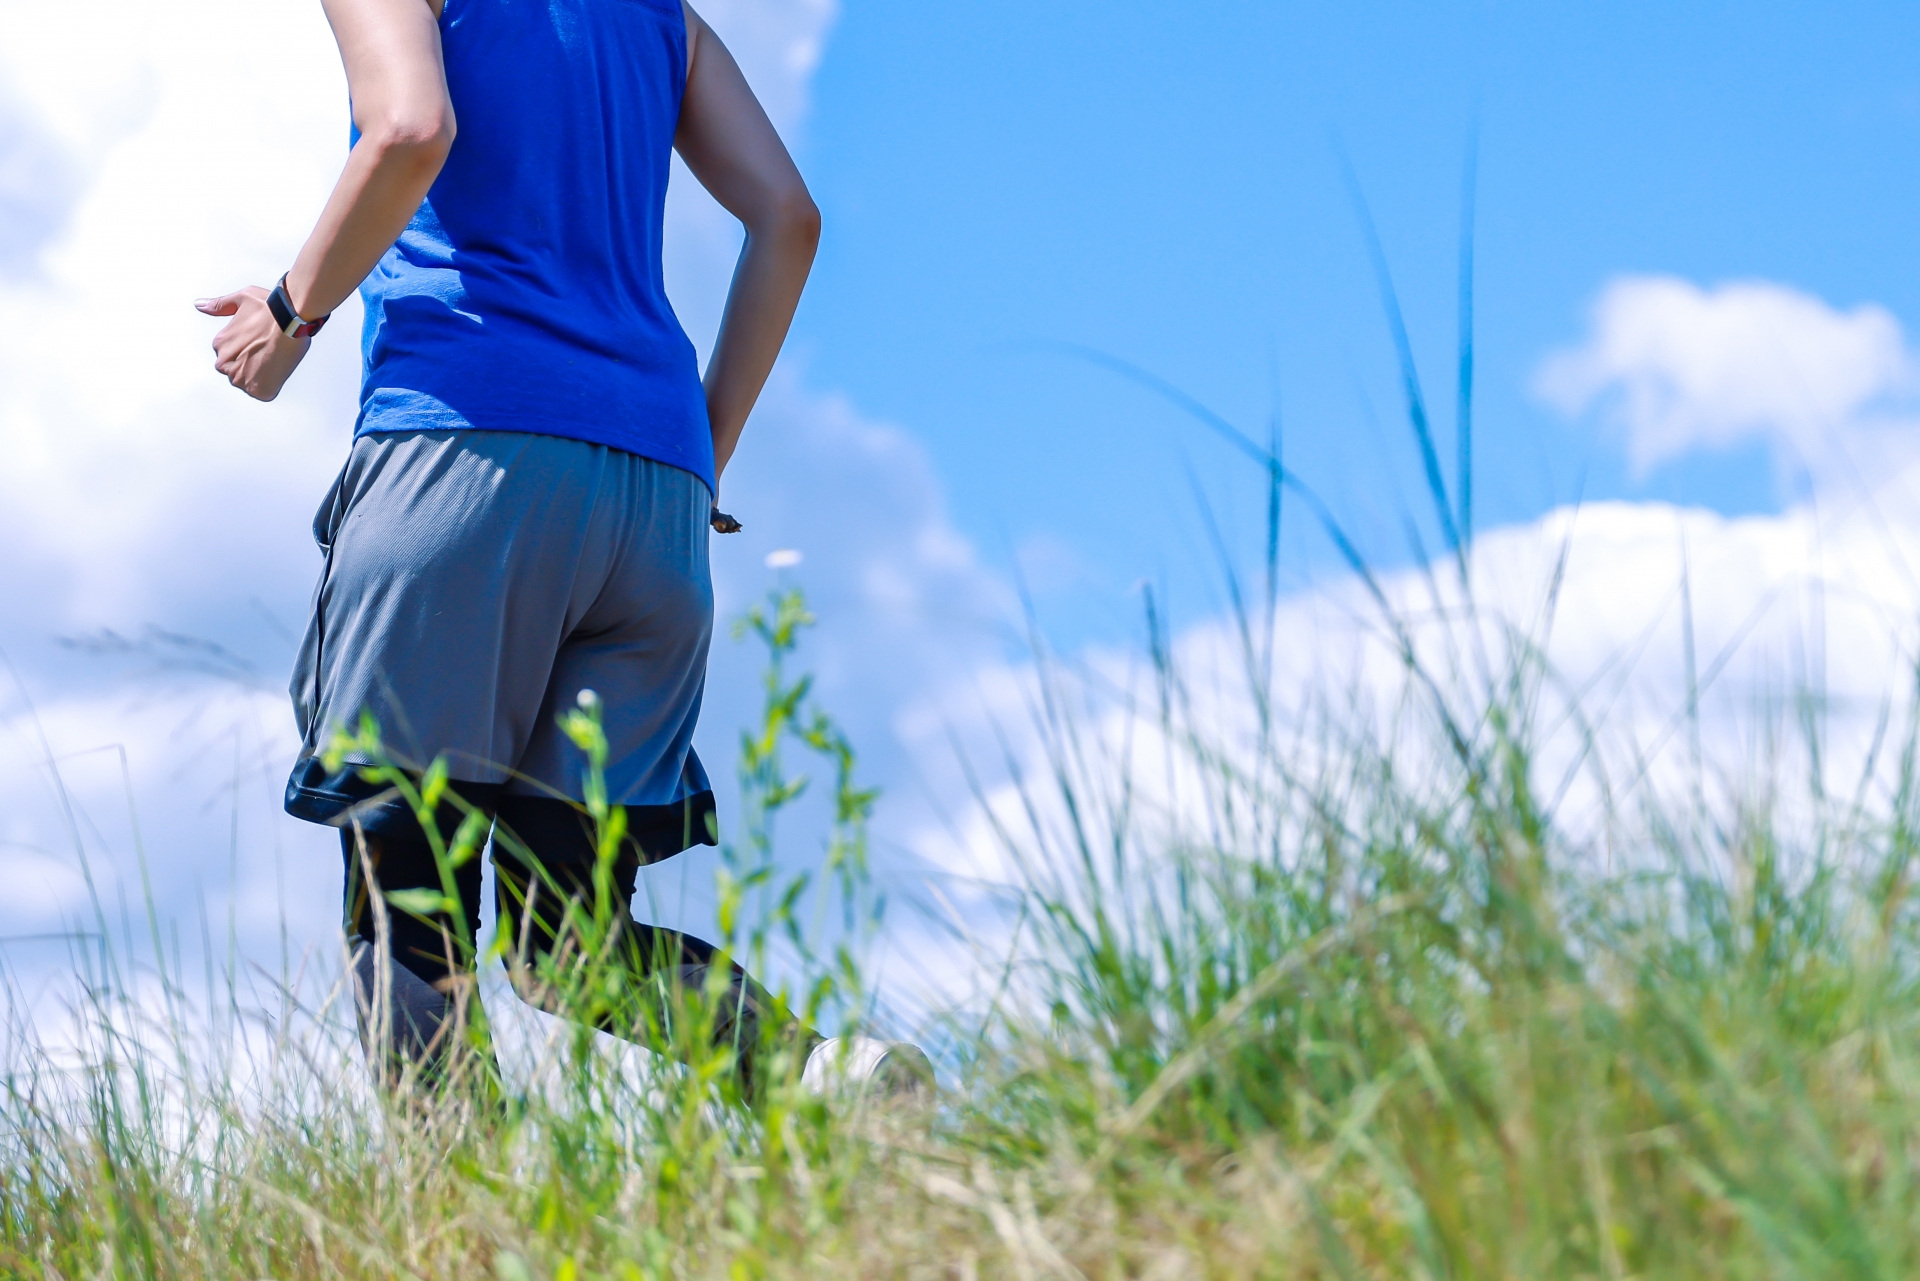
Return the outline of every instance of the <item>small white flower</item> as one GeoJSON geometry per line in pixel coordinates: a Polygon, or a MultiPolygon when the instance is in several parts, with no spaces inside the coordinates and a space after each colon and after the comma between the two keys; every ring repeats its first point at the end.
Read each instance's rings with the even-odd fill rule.
{"type": "Polygon", "coordinates": [[[795,549],[778,549],[768,554],[765,558],[767,568],[777,570],[790,568],[800,564],[803,559],[802,553],[795,549]]]}
{"type": "Polygon", "coordinates": [[[582,709],[590,711],[600,704],[600,696],[593,689],[581,689],[577,695],[576,701],[582,709]]]}

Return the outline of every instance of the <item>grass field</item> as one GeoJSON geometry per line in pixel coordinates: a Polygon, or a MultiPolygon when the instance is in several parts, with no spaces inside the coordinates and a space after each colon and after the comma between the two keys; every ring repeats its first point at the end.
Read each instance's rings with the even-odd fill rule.
{"type": "MultiPolygon", "coordinates": [[[[1889,789],[1799,808],[1814,819],[1779,822],[1780,789],[1718,812],[1618,796],[1607,839],[1638,851],[1617,875],[1535,795],[1533,682],[1520,662],[1478,690],[1455,686],[1389,736],[1323,728],[1310,753],[1283,732],[1218,742],[1158,644],[1157,698],[1138,714],[1204,783],[1205,822],[1172,828],[1138,780],[1104,778],[1063,698],[1039,715],[1053,770],[1025,796],[1034,822],[1004,840],[1026,879],[999,995],[938,1022],[942,1094],[932,1113],[822,1103],[784,1076],[746,1107],[724,1051],[689,1051],[703,995],[628,992],[589,972],[570,1000],[680,1002],[678,1019],[650,1020],[659,1056],[608,1056],[586,1035],[551,1038],[532,1089],[479,1080],[372,1090],[343,997],[246,1010],[218,978],[194,1001],[183,978],[89,951],[79,1033],[53,1048],[16,1017],[8,1045],[0,1158],[0,1268],[7,1276],[236,1278],[1035,1277],[1902,1277],[1920,1272],[1919,916],[1908,899],[1917,835],[1914,736],[1887,748],[1889,789]]],[[[851,751],[786,668],[806,617],[793,595],[753,616],[772,654],[765,724],[744,739],[747,807],[720,897],[735,948],[749,956],[785,936],[805,977],[792,999],[828,1021],[862,1009],[863,826],[874,797],[858,788],[851,751]],[[826,895],[852,924],[815,952],[768,835],[794,789],[781,744],[822,754],[838,783],[826,895]]]]}

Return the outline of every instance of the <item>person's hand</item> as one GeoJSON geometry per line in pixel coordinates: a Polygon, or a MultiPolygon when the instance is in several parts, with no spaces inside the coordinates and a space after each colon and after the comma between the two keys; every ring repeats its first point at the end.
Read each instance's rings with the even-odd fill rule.
{"type": "Polygon", "coordinates": [[[218,298],[197,300],[196,309],[208,316],[234,318],[214,337],[215,369],[246,394],[261,401],[272,401],[308,351],[312,339],[292,339],[285,336],[275,323],[266,302],[269,291],[259,287],[249,287],[218,298]]]}

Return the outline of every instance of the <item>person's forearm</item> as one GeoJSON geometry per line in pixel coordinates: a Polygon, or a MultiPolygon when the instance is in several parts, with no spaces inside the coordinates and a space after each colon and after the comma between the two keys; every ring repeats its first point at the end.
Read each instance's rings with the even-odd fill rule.
{"type": "Polygon", "coordinates": [[[331,313],[355,290],[412,219],[443,166],[453,135],[451,119],[398,126],[363,135],[353,148],[341,176],[315,228],[287,274],[288,293],[298,314],[310,318],[331,313]]]}
{"type": "Polygon", "coordinates": [[[819,215],[809,199],[800,194],[790,207],[758,230],[751,229],[735,272],[719,333],[704,379],[714,447],[716,476],[723,472],[736,448],[750,412],[766,382],[784,342],[813,261],[819,235],[819,215]]]}

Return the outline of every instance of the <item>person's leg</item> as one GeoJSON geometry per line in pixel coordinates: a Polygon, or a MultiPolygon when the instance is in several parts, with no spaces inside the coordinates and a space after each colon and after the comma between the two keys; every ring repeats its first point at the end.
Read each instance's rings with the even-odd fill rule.
{"type": "Polygon", "coordinates": [[[504,797],[494,844],[498,920],[511,941],[507,963],[517,992],[535,1006],[560,1015],[583,1012],[570,1006],[564,987],[589,951],[625,971],[628,1002],[617,1008],[597,1008],[588,1015],[598,1029],[653,1047],[684,1034],[672,1021],[690,1006],[684,998],[719,991],[712,1007],[712,1042],[734,1051],[746,1091],[752,1093],[757,1053],[769,1040],[790,1043],[802,1058],[819,1039],[721,950],[696,937],[632,919],[638,870],[646,858],[642,842],[630,840],[613,866],[605,920],[595,921],[594,844],[589,824],[576,806],[553,798],[504,797]],[[535,871],[515,852],[524,848],[538,864],[535,871]]]}
{"type": "Polygon", "coordinates": [[[369,835],[349,829],[342,831],[345,892],[343,917],[349,943],[356,1012],[363,1044],[389,1082],[410,1066],[430,1078],[442,1077],[457,1057],[477,1000],[473,960],[481,902],[482,868],[477,858],[452,872],[461,912],[416,913],[389,901],[394,892],[426,890],[441,895],[445,889],[431,848],[422,836],[369,835]]]}
{"type": "MultiPolygon", "coordinates": [[[[327,558],[291,689],[304,745],[287,788],[287,810],[296,817],[365,835],[367,857],[383,890],[440,889],[440,880],[412,804],[397,788],[362,777],[362,766],[379,758],[418,779],[436,758],[445,762],[460,801],[489,814],[539,718],[554,655],[599,592],[612,547],[588,532],[606,452],[604,447],[516,433],[422,431],[362,437],[315,520],[315,538],[327,558]],[[357,730],[364,714],[375,718],[382,738],[378,751],[354,750],[327,768],[328,747],[338,729],[357,730]]],[[[364,1013],[392,1011],[390,1050],[415,1055],[451,1038],[440,1033],[473,939],[422,924],[398,908],[386,911],[390,947],[381,943],[356,837],[347,837],[348,924],[364,1013]]],[[[462,869],[468,927],[477,921],[480,867],[462,869]]],[[[442,838],[451,838],[465,810],[445,799],[433,819],[442,838]]]]}
{"type": "MultiPolygon", "coordinates": [[[[634,886],[639,867],[717,840],[712,792],[691,742],[702,699],[714,608],[708,561],[711,498],[703,482],[686,471],[634,455],[609,450],[590,535],[592,543],[612,549],[598,590],[558,649],[526,753],[500,801],[499,826],[533,854],[554,884],[532,874],[495,835],[501,919],[522,926],[516,937],[529,960],[577,958],[580,940],[561,927],[567,909],[590,910],[594,845],[580,806],[588,762],[557,724],[586,690],[594,690],[608,745],[603,777],[609,798],[625,807],[628,837],[618,865],[610,923],[617,931],[611,955],[658,991],[704,992],[709,976],[723,975],[724,998],[715,1037],[742,1050],[741,1068],[751,1082],[751,1052],[767,1037],[813,1038],[739,967],[705,941],[631,919],[634,886]]],[[[657,1005],[624,1013],[627,1027],[600,1020],[610,1033],[642,1037],[635,1019],[661,1017],[657,1005]]],[[[554,994],[525,984],[521,993],[539,1004],[554,994]]]]}

